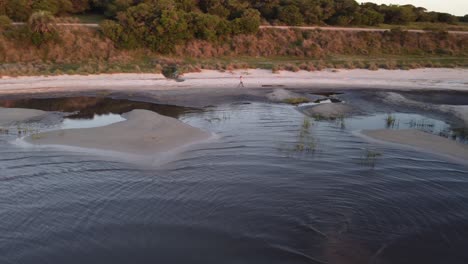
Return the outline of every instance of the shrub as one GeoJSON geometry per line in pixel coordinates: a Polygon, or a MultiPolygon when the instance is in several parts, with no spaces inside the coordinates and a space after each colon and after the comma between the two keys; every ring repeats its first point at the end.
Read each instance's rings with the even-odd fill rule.
{"type": "Polygon", "coordinates": [[[31,15],[28,21],[28,27],[30,31],[31,35],[31,40],[34,45],[39,46],[51,40],[58,40],[58,34],[56,28],[55,19],[50,12],[46,11],[37,11],[31,15]]]}
{"type": "Polygon", "coordinates": [[[373,71],[377,71],[379,69],[377,65],[374,63],[369,63],[367,69],[373,71]]]}
{"type": "Polygon", "coordinates": [[[4,15],[0,15],[0,31],[5,30],[11,28],[12,24],[12,22],[10,18],[4,15]]]}

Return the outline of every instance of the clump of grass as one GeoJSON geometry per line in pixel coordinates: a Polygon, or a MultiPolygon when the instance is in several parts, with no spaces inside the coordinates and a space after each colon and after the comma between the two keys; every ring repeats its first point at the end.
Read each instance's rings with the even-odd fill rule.
{"type": "Polygon", "coordinates": [[[389,114],[385,120],[386,122],[386,127],[389,128],[390,128],[394,127],[396,122],[396,118],[394,116],[390,115],[389,114]]]}
{"type": "Polygon", "coordinates": [[[299,140],[296,144],[293,150],[293,151],[298,152],[314,152],[316,149],[316,144],[315,140],[312,135],[311,135],[309,130],[311,126],[311,121],[307,118],[305,118],[299,132],[299,140]]]}
{"type": "Polygon", "coordinates": [[[302,124],[303,129],[307,129],[308,130],[310,128],[311,124],[310,120],[306,118],[305,118],[303,122],[303,126],[302,124]]]}
{"type": "Polygon", "coordinates": [[[304,103],[308,103],[311,101],[308,98],[304,97],[296,97],[292,98],[288,98],[284,100],[284,104],[285,103],[293,105],[298,105],[304,103]]]}
{"type": "Polygon", "coordinates": [[[379,67],[374,63],[370,63],[368,66],[368,70],[375,71],[379,70],[379,67]]]}
{"type": "Polygon", "coordinates": [[[365,152],[364,156],[363,163],[369,165],[374,168],[379,158],[380,158],[384,155],[382,153],[368,149],[366,149],[365,152]]]}
{"type": "Polygon", "coordinates": [[[99,91],[95,94],[99,97],[106,97],[110,95],[111,93],[110,91],[104,90],[103,91],[99,91]]]}
{"type": "Polygon", "coordinates": [[[282,69],[277,65],[273,65],[272,68],[272,73],[276,74],[280,72],[279,71],[282,69]]]}
{"type": "Polygon", "coordinates": [[[43,138],[43,136],[39,134],[33,134],[32,136],[31,134],[31,139],[34,140],[38,140],[42,138],[43,138]]]}

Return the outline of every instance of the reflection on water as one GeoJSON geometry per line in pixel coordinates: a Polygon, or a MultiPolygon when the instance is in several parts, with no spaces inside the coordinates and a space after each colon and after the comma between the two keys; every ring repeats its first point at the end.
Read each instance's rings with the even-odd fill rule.
{"type": "Polygon", "coordinates": [[[464,143],[468,143],[468,138],[464,128],[452,128],[452,126],[443,121],[427,117],[418,114],[402,113],[392,113],[390,114],[375,114],[367,116],[361,116],[343,119],[344,120],[339,120],[340,126],[345,127],[351,130],[364,130],[387,129],[416,129],[455,140],[464,143]]]}
{"type": "MultiPolygon", "coordinates": [[[[127,164],[107,161],[100,157],[78,152],[67,152],[55,149],[23,149],[7,143],[11,138],[7,135],[0,136],[0,263],[40,264],[45,263],[97,263],[101,264],[140,263],[327,263],[347,264],[374,263],[456,263],[467,263],[468,209],[468,168],[431,155],[391,146],[368,143],[350,133],[357,124],[347,119],[345,129],[333,122],[309,121],[291,106],[253,103],[249,105],[225,105],[200,113],[185,113],[179,118],[185,122],[216,133],[220,136],[219,141],[196,146],[182,154],[179,159],[156,169],[142,168],[127,164]],[[314,139],[314,151],[284,151],[283,147],[292,150],[307,139],[314,139]]],[[[384,127],[386,115],[374,120],[384,127]]]]}
{"type": "Polygon", "coordinates": [[[65,118],[61,124],[60,125],[60,129],[68,129],[87,128],[105,126],[115,123],[124,121],[127,120],[120,115],[114,114],[107,114],[105,115],[94,115],[92,119],[79,119],[65,118]]]}
{"type": "Polygon", "coordinates": [[[86,119],[92,119],[95,115],[122,114],[135,109],[141,109],[153,111],[163,115],[177,118],[182,114],[196,110],[197,109],[177,106],[157,104],[120,99],[114,99],[102,97],[71,97],[67,98],[28,99],[12,100],[0,100],[0,107],[15,108],[28,108],[49,111],[56,111],[74,113],[67,118],[86,119]]]}

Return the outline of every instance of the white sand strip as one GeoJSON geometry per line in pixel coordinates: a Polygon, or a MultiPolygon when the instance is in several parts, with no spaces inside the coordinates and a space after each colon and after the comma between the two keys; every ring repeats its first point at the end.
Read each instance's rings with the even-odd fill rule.
{"type": "Polygon", "coordinates": [[[23,77],[4,77],[0,79],[0,94],[49,92],[53,91],[90,90],[104,89],[109,90],[161,90],[201,88],[235,88],[239,86],[239,77],[243,75],[243,81],[246,88],[261,88],[275,86],[282,86],[292,88],[339,88],[400,89],[408,90],[413,89],[447,89],[468,91],[468,69],[447,69],[441,68],[419,69],[406,71],[400,70],[384,70],[372,71],[359,69],[355,70],[341,70],[334,72],[329,70],[310,72],[305,71],[293,72],[283,71],[277,74],[267,70],[254,69],[238,70],[231,72],[224,72],[205,70],[199,73],[189,73],[184,75],[185,82],[178,82],[166,79],[160,74],[108,74],[84,76],[80,75],[74,75],[23,77]]]}

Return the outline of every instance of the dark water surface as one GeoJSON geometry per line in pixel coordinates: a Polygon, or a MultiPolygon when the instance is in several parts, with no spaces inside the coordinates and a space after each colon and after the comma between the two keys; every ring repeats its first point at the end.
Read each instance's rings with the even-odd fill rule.
{"type": "Polygon", "coordinates": [[[220,106],[202,113],[184,113],[179,118],[185,122],[219,134],[221,138],[216,142],[196,146],[176,160],[159,168],[140,168],[130,164],[109,161],[89,154],[48,149],[28,149],[7,143],[14,137],[6,135],[0,136],[0,263],[95,263],[104,264],[135,263],[283,263],[468,263],[468,167],[452,163],[435,156],[389,146],[371,144],[351,133],[354,122],[318,122],[306,117],[291,106],[256,103],[220,106]]]}
{"type": "Polygon", "coordinates": [[[28,108],[46,111],[56,111],[74,113],[67,118],[78,119],[91,118],[96,115],[121,114],[128,112],[134,109],[143,109],[153,111],[160,114],[176,118],[185,113],[195,111],[196,109],[185,107],[156,104],[145,102],[134,101],[125,99],[115,99],[104,97],[92,97],[83,96],[79,97],[53,98],[32,98],[16,100],[0,99],[0,107],[13,108],[28,108]]]}

